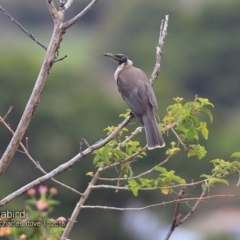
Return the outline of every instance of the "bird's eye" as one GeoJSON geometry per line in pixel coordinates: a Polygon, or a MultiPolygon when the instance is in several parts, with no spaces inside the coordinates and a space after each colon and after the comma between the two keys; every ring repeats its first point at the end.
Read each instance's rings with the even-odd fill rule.
{"type": "Polygon", "coordinates": [[[124,56],[122,56],[121,61],[121,63],[126,63],[127,62],[127,58],[124,56]]]}

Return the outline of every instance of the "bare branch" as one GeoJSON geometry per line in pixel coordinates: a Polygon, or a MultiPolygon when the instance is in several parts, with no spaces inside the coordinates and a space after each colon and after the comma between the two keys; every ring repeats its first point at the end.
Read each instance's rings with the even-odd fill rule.
{"type": "Polygon", "coordinates": [[[179,225],[185,222],[193,213],[197,208],[198,206],[201,202],[201,201],[205,199],[205,197],[204,197],[206,193],[207,189],[204,189],[202,193],[198,200],[197,200],[195,204],[188,214],[183,218],[180,220],[178,225],[179,225]]]}
{"type": "Polygon", "coordinates": [[[82,197],[81,197],[74,210],[63,233],[61,237],[61,240],[66,240],[68,236],[70,233],[71,229],[72,229],[75,222],[85,202],[90,194],[92,190],[92,186],[94,186],[98,179],[103,169],[101,168],[99,168],[92,179],[85,191],[82,197]]]}
{"type": "Polygon", "coordinates": [[[66,11],[72,4],[73,4],[74,0],[69,0],[65,3],[64,7],[66,11]]]}
{"type": "Polygon", "coordinates": [[[63,9],[66,2],[66,0],[59,0],[59,5],[60,9],[63,9]]]}
{"type": "MultiPolygon", "coordinates": [[[[37,79],[31,95],[23,113],[21,119],[17,128],[11,140],[0,161],[0,177],[4,173],[19,146],[20,142],[26,131],[40,99],[41,94],[47,78],[49,72],[52,65],[52,62],[55,58],[56,53],[58,49],[62,39],[62,35],[64,34],[64,30],[62,27],[63,16],[59,15],[58,21],[54,20],[54,28],[50,42],[47,50],[46,55],[41,68],[37,79]]],[[[52,6],[48,8],[54,12],[54,5],[51,0],[46,0],[48,6],[52,6]]]]}
{"type": "Polygon", "coordinates": [[[17,25],[25,34],[40,46],[45,50],[47,50],[47,47],[44,45],[35,37],[29,32],[18,22],[0,5],[0,10],[2,10],[5,14],[5,15],[9,17],[11,21],[17,25]]]}
{"type": "Polygon", "coordinates": [[[132,116],[128,116],[107,138],[94,144],[71,159],[65,163],[59,166],[47,174],[41,177],[40,177],[24,186],[16,191],[12,193],[0,201],[0,206],[2,206],[19,196],[29,189],[63,172],[67,170],[73,166],[74,164],[93,152],[93,151],[102,147],[112,139],[113,139],[123,127],[125,127],[132,118],[132,116]]]}
{"type": "MultiPolygon", "coordinates": [[[[29,154],[28,149],[28,138],[26,138],[26,147],[24,146],[22,142],[20,142],[20,146],[22,147],[23,151],[23,152],[21,151],[23,154],[24,152],[31,161],[42,173],[47,174],[47,172],[41,167],[40,163],[35,161],[31,155],[29,154]]],[[[51,178],[51,180],[64,187],[78,194],[78,195],[82,195],[83,194],[73,188],[53,178],[51,178]]],[[[2,122],[7,129],[13,134],[14,134],[14,132],[11,128],[4,120],[5,119],[0,116],[0,122],[2,122]]]]}
{"type": "Polygon", "coordinates": [[[123,180],[123,181],[125,180],[136,179],[143,176],[148,174],[152,172],[155,168],[156,167],[162,166],[163,165],[169,160],[171,156],[168,156],[166,159],[152,168],[140,174],[127,179],[125,178],[99,178],[99,180],[110,181],[116,181],[121,180],[119,181],[123,180]]]}
{"type": "Polygon", "coordinates": [[[4,115],[3,120],[6,119],[10,112],[12,111],[13,107],[14,106],[10,106],[6,114],[4,115]]]}
{"type": "MultiPolygon", "coordinates": [[[[170,229],[165,239],[166,240],[168,240],[176,227],[179,225],[180,217],[181,219],[181,214],[179,214],[179,210],[180,204],[182,202],[176,202],[173,218],[172,224],[170,229]]],[[[178,200],[182,199],[183,193],[184,195],[185,188],[182,187],[180,190],[180,191],[178,195],[178,200]]]]}
{"type": "Polygon", "coordinates": [[[65,56],[59,58],[52,61],[52,64],[57,62],[60,61],[65,60],[63,59],[67,58],[67,55],[63,55],[65,56]]]}
{"type": "Polygon", "coordinates": [[[46,4],[50,13],[51,14],[54,21],[55,22],[59,17],[60,16],[58,11],[57,10],[53,1],[54,0],[45,0],[46,2],[46,4]]]}
{"type": "Polygon", "coordinates": [[[92,0],[89,5],[88,5],[78,14],[73,18],[65,23],[64,25],[64,29],[67,29],[74,24],[83,16],[99,1],[97,0],[92,0]]]}
{"type": "Polygon", "coordinates": [[[150,78],[150,82],[152,85],[157,78],[160,72],[160,66],[161,68],[160,62],[161,64],[161,59],[163,52],[164,42],[165,38],[167,35],[167,31],[168,25],[169,15],[166,15],[164,20],[162,20],[160,28],[160,32],[158,46],[157,44],[156,51],[156,63],[152,74],[150,78]]]}
{"type": "MultiPolygon", "coordinates": [[[[124,211],[139,211],[150,208],[155,207],[162,206],[166,206],[164,205],[180,202],[184,202],[200,200],[200,198],[184,198],[182,199],[176,199],[171,201],[163,202],[155,204],[148,205],[143,207],[133,208],[122,208],[106,206],[94,205],[84,205],[80,207],[82,208],[99,209],[111,210],[124,211]]],[[[234,195],[211,195],[213,196],[209,196],[201,198],[201,200],[208,200],[213,198],[222,197],[234,197],[234,195]]]]}
{"type": "Polygon", "coordinates": [[[208,198],[212,196],[204,197],[204,196],[207,190],[208,189],[204,189],[201,194],[201,196],[197,199],[195,204],[191,210],[189,212],[184,218],[180,218],[183,216],[179,215],[178,214],[178,210],[177,213],[175,208],[175,212],[172,225],[165,239],[165,240],[169,240],[175,228],[179,226],[181,224],[185,222],[193,213],[197,208],[198,206],[201,202],[203,200],[206,198],[208,198]]]}
{"type": "Polygon", "coordinates": [[[172,127],[171,129],[172,131],[177,138],[179,142],[180,142],[184,149],[185,150],[189,150],[188,146],[187,148],[186,146],[180,138],[176,132],[172,127]]]}

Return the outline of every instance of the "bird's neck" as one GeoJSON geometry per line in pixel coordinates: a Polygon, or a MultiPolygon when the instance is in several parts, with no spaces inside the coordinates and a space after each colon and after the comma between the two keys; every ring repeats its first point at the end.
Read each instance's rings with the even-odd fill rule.
{"type": "Polygon", "coordinates": [[[115,81],[117,81],[118,78],[121,72],[126,68],[133,65],[133,62],[132,61],[128,59],[129,60],[125,63],[120,64],[114,74],[115,81]]]}

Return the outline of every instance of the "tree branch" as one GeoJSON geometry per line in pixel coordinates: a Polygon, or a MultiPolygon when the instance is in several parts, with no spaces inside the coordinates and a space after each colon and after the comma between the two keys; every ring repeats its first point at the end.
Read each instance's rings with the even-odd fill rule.
{"type": "MultiPolygon", "coordinates": [[[[23,152],[21,153],[25,153],[27,156],[31,161],[42,173],[47,174],[47,173],[41,166],[39,162],[35,161],[31,155],[30,154],[28,150],[28,147],[25,147],[23,143],[21,141],[20,144],[21,148],[22,146],[23,152]]],[[[80,192],[73,188],[53,178],[51,178],[51,180],[64,187],[78,194],[79,195],[83,195],[80,192]]],[[[7,129],[14,135],[14,132],[9,125],[5,122],[4,117],[3,119],[0,115],[0,122],[2,122],[7,129]]],[[[9,109],[7,113],[5,116],[9,113],[9,109]]]]}
{"type": "Polygon", "coordinates": [[[20,121],[16,130],[9,144],[0,161],[0,176],[3,174],[11,161],[19,145],[21,140],[24,135],[33,116],[36,108],[40,100],[40,97],[48,75],[50,71],[52,64],[53,60],[55,60],[56,54],[62,39],[62,35],[64,34],[63,23],[64,14],[58,14],[58,13],[52,0],[45,0],[50,12],[54,18],[54,28],[50,42],[42,65],[37,79],[31,95],[29,99],[20,121]]]}
{"type": "Polygon", "coordinates": [[[5,15],[9,17],[11,21],[17,25],[25,34],[40,46],[45,50],[47,50],[47,47],[38,40],[37,39],[36,37],[35,37],[29,32],[18,22],[0,5],[0,10],[2,10],[5,14],[5,15]]]}
{"type": "Polygon", "coordinates": [[[54,22],[58,19],[59,19],[60,16],[58,11],[57,10],[53,1],[54,0],[45,0],[46,2],[46,4],[50,13],[52,16],[54,22]]]}
{"type": "Polygon", "coordinates": [[[132,116],[128,116],[108,137],[94,144],[85,150],[78,154],[67,162],[59,166],[47,174],[41,177],[40,177],[24,186],[16,191],[12,193],[0,201],[0,206],[2,206],[19,196],[29,189],[63,172],[67,170],[73,166],[74,164],[93,152],[93,151],[102,147],[116,136],[121,129],[127,125],[132,118],[132,116]]]}
{"type": "Polygon", "coordinates": [[[79,201],[76,206],[73,212],[63,233],[61,237],[61,240],[67,240],[67,236],[68,237],[78,216],[85,202],[90,194],[92,190],[92,186],[94,186],[97,181],[99,176],[103,169],[101,168],[99,168],[92,179],[79,201]]]}
{"type": "Polygon", "coordinates": [[[171,201],[163,202],[155,204],[148,205],[143,207],[133,208],[123,208],[106,206],[96,205],[85,205],[81,206],[81,208],[100,209],[110,210],[125,211],[139,211],[154,207],[163,206],[167,205],[168,204],[176,203],[181,202],[204,200],[208,200],[213,198],[222,197],[234,197],[234,195],[214,195],[210,196],[204,197],[200,199],[201,198],[190,198],[176,199],[171,201]]]}
{"type": "Polygon", "coordinates": [[[201,201],[205,199],[205,197],[204,197],[206,193],[207,189],[205,189],[204,191],[203,189],[201,196],[197,200],[194,206],[193,207],[185,217],[180,220],[177,226],[185,222],[193,213],[197,208],[198,206],[201,202],[201,201]]]}
{"type": "MultiPolygon", "coordinates": [[[[180,201],[179,201],[177,202],[176,202],[173,218],[172,224],[168,233],[165,239],[166,240],[168,240],[176,227],[179,225],[180,217],[181,219],[181,214],[179,214],[180,201]]],[[[184,195],[185,189],[183,186],[180,190],[179,194],[178,195],[178,200],[181,200],[183,195],[184,195]]]]}
{"type": "Polygon", "coordinates": [[[160,32],[158,44],[156,48],[156,63],[152,74],[150,78],[150,82],[152,85],[157,78],[160,72],[161,63],[161,59],[163,52],[164,42],[165,38],[167,35],[167,31],[168,25],[169,15],[167,15],[164,17],[166,18],[161,21],[160,32]]]}
{"type": "Polygon", "coordinates": [[[73,4],[74,0],[68,0],[64,5],[65,10],[66,10],[73,4]]]}
{"type": "Polygon", "coordinates": [[[98,1],[99,0],[92,0],[89,5],[88,5],[78,14],[73,18],[70,20],[66,22],[65,21],[64,28],[65,29],[67,29],[77,22],[80,18],[86,14],[98,1]]]}

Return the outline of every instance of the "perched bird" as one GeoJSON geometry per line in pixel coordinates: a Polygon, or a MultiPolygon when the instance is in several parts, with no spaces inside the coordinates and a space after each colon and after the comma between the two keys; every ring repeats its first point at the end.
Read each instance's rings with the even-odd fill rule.
{"type": "Polygon", "coordinates": [[[156,116],[158,116],[158,107],[156,98],[152,87],[149,80],[146,75],[141,69],[133,67],[133,63],[128,57],[123,54],[105,53],[104,56],[106,56],[118,63],[118,67],[114,74],[114,75],[119,91],[131,110],[135,117],[144,125],[145,129],[146,136],[147,146],[149,150],[156,148],[161,148],[165,146],[164,140],[159,130],[156,119],[156,116]]]}

